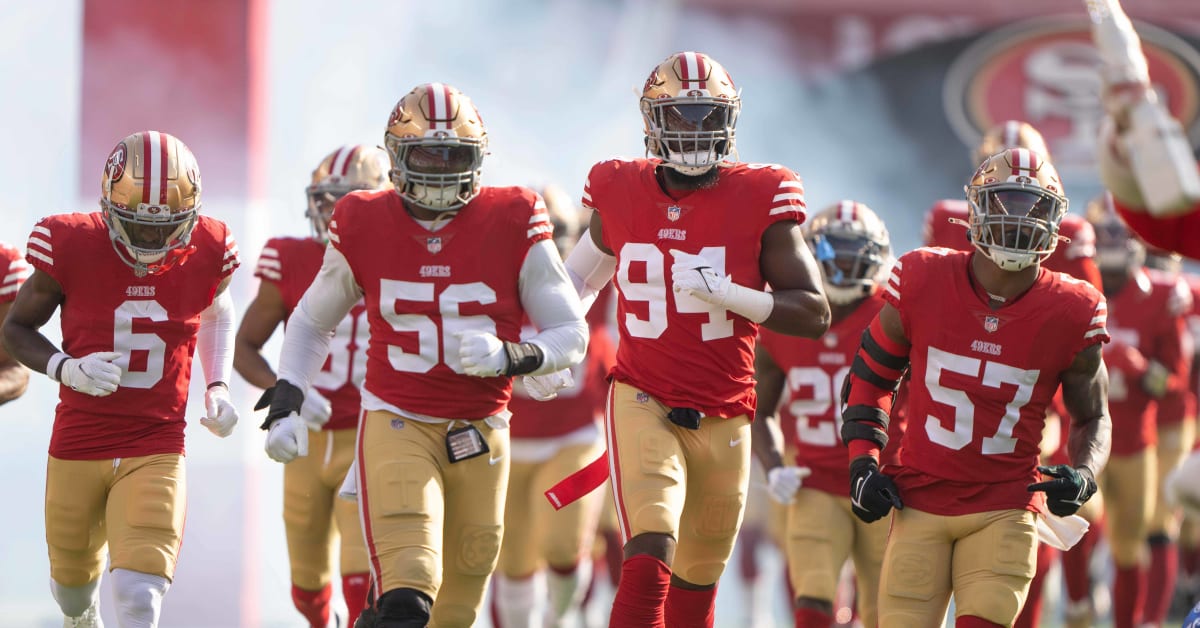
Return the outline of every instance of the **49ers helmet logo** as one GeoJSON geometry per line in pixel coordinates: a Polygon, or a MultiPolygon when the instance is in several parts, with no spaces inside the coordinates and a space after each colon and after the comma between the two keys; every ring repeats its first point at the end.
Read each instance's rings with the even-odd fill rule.
{"type": "Polygon", "coordinates": [[[127,149],[123,141],[114,148],[105,164],[105,172],[111,183],[118,181],[123,177],[127,160],[127,149]]]}

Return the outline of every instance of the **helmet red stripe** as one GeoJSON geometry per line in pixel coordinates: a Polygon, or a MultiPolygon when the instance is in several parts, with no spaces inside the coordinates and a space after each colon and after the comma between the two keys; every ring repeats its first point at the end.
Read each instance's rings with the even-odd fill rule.
{"type": "Polygon", "coordinates": [[[150,133],[148,132],[143,134],[142,140],[143,142],[143,158],[142,169],[143,173],[142,184],[142,202],[148,204],[150,201],[150,184],[151,168],[153,157],[151,149],[150,133]]]}
{"type": "Polygon", "coordinates": [[[697,79],[699,79],[699,89],[706,89],[706,83],[707,69],[705,64],[703,55],[696,53],[695,57],[697,69],[697,79]]]}
{"type": "MultiPolygon", "coordinates": [[[[167,204],[168,187],[167,185],[169,160],[168,157],[168,140],[172,137],[166,134],[159,133],[160,162],[159,165],[159,195],[158,204],[167,204]]],[[[177,172],[177,176],[183,175],[183,173],[177,172]]],[[[177,168],[182,164],[177,164],[177,168]]]]}
{"type": "Polygon", "coordinates": [[[680,76],[682,85],[685,89],[690,87],[689,83],[691,82],[689,70],[689,58],[693,53],[683,53],[679,55],[680,76]]]}
{"type": "Polygon", "coordinates": [[[350,151],[347,155],[343,163],[341,170],[340,175],[345,176],[347,175],[349,167],[355,156],[358,150],[359,146],[355,145],[350,151]]]}

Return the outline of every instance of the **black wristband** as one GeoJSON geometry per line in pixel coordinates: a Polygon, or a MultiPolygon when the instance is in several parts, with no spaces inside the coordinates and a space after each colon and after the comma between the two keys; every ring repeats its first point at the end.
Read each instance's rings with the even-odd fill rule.
{"type": "Polygon", "coordinates": [[[268,415],[259,428],[265,430],[269,429],[272,423],[293,413],[299,413],[304,397],[303,391],[286,380],[277,380],[276,385],[266,390],[254,408],[258,410],[269,406],[268,415]]]}
{"type": "Polygon", "coordinates": [[[504,373],[509,376],[524,375],[532,372],[541,367],[544,361],[544,354],[541,348],[535,344],[528,342],[516,343],[505,341],[504,346],[508,360],[508,365],[504,373]]]}
{"type": "Polygon", "coordinates": [[[207,385],[206,389],[211,389],[217,386],[226,386],[228,389],[228,385],[224,381],[218,380],[207,385]]]}
{"type": "Polygon", "coordinates": [[[54,375],[54,381],[61,383],[61,377],[64,366],[66,361],[72,358],[67,358],[59,361],[58,365],[56,367],[54,375]]]}

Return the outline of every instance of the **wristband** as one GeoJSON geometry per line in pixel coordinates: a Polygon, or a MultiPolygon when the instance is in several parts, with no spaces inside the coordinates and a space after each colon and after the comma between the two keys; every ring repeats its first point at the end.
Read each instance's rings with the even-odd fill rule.
{"type": "Polygon", "coordinates": [[[52,381],[61,382],[61,373],[66,360],[71,359],[71,356],[63,352],[57,352],[49,358],[46,367],[46,374],[52,381]]]}

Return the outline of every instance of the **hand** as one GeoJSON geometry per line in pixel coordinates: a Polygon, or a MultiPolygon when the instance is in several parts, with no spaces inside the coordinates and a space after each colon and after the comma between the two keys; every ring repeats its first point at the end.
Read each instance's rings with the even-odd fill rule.
{"type": "Polygon", "coordinates": [[[1153,398],[1160,399],[1166,395],[1170,371],[1161,363],[1156,360],[1148,360],[1145,373],[1141,380],[1141,386],[1146,393],[1153,398]]]}
{"type": "Polygon", "coordinates": [[[475,330],[470,330],[456,334],[460,342],[459,349],[459,359],[466,374],[479,377],[495,377],[505,373],[508,367],[508,356],[505,350],[505,343],[492,333],[475,330]]]}
{"type": "Polygon", "coordinates": [[[795,499],[795,493],[801,488],[803,480],[813,473],[809,467],[784,466],[772,468],[767,475],[769,496],[778,503],[786,505],[793,503],[795,499]]]}
{"type": "Polygon", "coordinates": [[[1092,471],[1085,467],[1074,468],[1069,465],[1056,465],[1051,467],[1042,465],[1037,468],[1039,472],[1054,479],[1032,484],[1027,487],[1028,492],[1045,492],[1049,511],[1056,516],[1065,517],[1073,514],[1097,491],[1097,485],[1092,471]]]}
{"type": "Polygon", "coordinates": [[[896,487],[891,478],[881,473],[875,460],[869,456],[861,456],[853,461],[850,466],[851,478],[851,503],[854,514],[864,522],[870,523],[887,516],[892,508],[903,509],[903,505],[896,487]]]}
{"type": "Polygon", "coordinates": [[[563,369],[548,374],[523,376],[522,382],[529,397],[538,401],[548,401],[557,397],[558,391],[574,386],[575,382],[570,369],[563,369]]]}
{"type": "Polygon", "coordinates": [[[223,384],[207,388],[205,395],[205,403],[207,416],[201,419],[200,423],[207,428],[215,435],[222,438],[228,437],[233,431],[238,421],[238,414],[230,399],[228,388],[223,384]]]}
{"type": "Polygon", "coordinates": [[[329,422],[332,411],[331,402],[326,398],[314,387],[310,387],[305,394],[299,413],[302,419],[310,430],[319,431],[329,422]]]}
{"type": "Polygon", "coordinates": [[[124,356],[118,352],[95,352],[78,359],[68,358],[62,363],[59,381],[73,390],[96,397],[104,397],[116,391],[119,386],[121,377],[121,368],[112,362],[124,356]]]}
{"type": "Polygon", "coordinates": [[[716,271],[708,260],[700,256],[687,253],[672,248],[670,252],[675,260],[671,268],[674,292],[682,292],[714,305],[724,306],[729,287],[732,282],[730,277],[716,271]]]}
{"type": "Polygon", "coordinates": [[[298,413],[294,413],[271,423],[265,445],[265,451],[271,459],[281,463],[287,463],[298,457],[308,455],[308,427],[298,413]]]}

